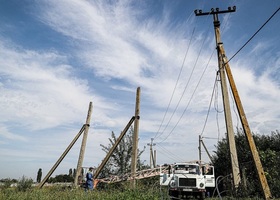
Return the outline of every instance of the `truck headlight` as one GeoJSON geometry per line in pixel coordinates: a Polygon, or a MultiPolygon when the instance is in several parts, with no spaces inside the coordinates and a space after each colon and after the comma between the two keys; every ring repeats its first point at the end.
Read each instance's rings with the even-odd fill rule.
{"type": "Polygon", "coordinates": [[[204,185],[203,183],[200,183],[200,184],[201,189],[204,185]]]}

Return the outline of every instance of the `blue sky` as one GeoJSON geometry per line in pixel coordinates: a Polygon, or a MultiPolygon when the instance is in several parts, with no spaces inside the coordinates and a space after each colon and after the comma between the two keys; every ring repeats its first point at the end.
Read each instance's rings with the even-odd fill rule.
{"type": "MultiPolygon", "coordinates": [[[[129,1],[27,0],[2,0],[0,4],[0,130],[0,178],[19,178],[23,175],[35,179],[39,168],[43,168],[43,177],[47,173],[84,124],[86,118],[89,102],[93,101],[93,111],[83,166],[98,166],[105,155],[99,144],[107,145],[112,130],[118,135],[134,114],[136,89],[141,88],[139,148],[142,149],[154,138],[158,164],[171,163],[198,159],[198,138],[201,133],[210,152],[214,151],[218,140],[225,137],[225,129],[220,87],[219,83],[214,86],[217,69],[217,59],[212,16],[197,17],[193,14],[195,9],[201,9],[207,13],[212,8],[226,9],[230,6],[237,6],[236,13],[220,15],[222,40],[229,59],[280,6],[279,1],[272,0],[268,1],[228,1],[212,0],[204,1],[166,0],[129,1]],[[215,91],[206,126],[203,130],[213,89],[215,91]]],[[[280,120],[280,74],[279,70],[280,66],[280,12],[274,17],[245,48],[230,61],[231,67],[251,129],[257,134],[269,134],[279,128],[280,120]]],[[[81,141],[80,139],[53,174],[68,173],[69,168],[76,168],[81,141]]],[[[236,108],[232,103],[232,115],[235,128],[241,126],[236,114],[236,108]]],[[[149,165],[149,151],[147,147],[141,158],[149,165]]],[[[207,155],[203,152],[203,160],[208,161],[207,155]]]]}

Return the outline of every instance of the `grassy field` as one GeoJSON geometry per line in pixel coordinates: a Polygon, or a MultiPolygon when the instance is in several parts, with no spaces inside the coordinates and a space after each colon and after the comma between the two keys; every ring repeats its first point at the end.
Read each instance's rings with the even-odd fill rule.
{"type": "MultiPolygon", "coordinates": [[[[51,200],[55,199],[60,200],[169,200],[169,198],[166,191],[158,189],[150,188],[145,188],[132,190],[128,189],[124,189],[116,190],[118,189],[101,190],[97,190],[86,192],[82,189],[66,189],[62,187],[46,187],[41,189],[33,188],[27,191],[23,192],[24,191],[19,191],[15,188],[8,188],[0,190],[0,200],[51,200]]],[[[231,197],[223,197],[222,200],[235,200],[235,198],[231,197]]],[[[247,198],[241,200],[260,200],[263,198],[253,198],[251,199],[247,198]]],[[[206,198],[209,200],[219,200],[219,198],[206,198]]]]}
{"type": "Polygon", "coordinates": [[[15,188],[7,188],[0,191],[0,199],[3,200],[48,200],[52,199],[65,200],[87,200],[91,199],[110,200],[123,200],[121,199],[128,200],[151,200],[164,199],[168,199],[167,195],[162,193],[158,190],[136,189],[135,190],[125,189],[118,190],[116,189],[104,190],[100,190],[88,191],[86,192],[82,189],[67,189],[60,187],[50,187],[41,189],[33,188],[28,190],[24,192],[23,191],[19,191],[15,188]]]}
{"type": "MultiPolygon", "coordinates": [[[[0,200],[51,200],[55,199],[60,200],[119,200],[169,200],[166,188],[161,188],[157,185],[152,185],[142,184],[137,186],[134,190],[130,189],[129,185],[125,184],[121,184],[119,185],[115,185],[96,190],[86,192],[84,189],[80,188],[74,189],[70,187],[61,185],[51,186],[45,186],[41,189],[34,187],[29,188],[23,191],[15,187],[0,188],[0,200]]],[[[238,200],[260,200],[263,198],[248,198],[240,199],[238,200]]],[[[234,200],[237,198],[229,197],[223,197],[222,200],[234,200]]],[[[220,198],[208,198],[205,200],[220,200],[220,198]]]]}

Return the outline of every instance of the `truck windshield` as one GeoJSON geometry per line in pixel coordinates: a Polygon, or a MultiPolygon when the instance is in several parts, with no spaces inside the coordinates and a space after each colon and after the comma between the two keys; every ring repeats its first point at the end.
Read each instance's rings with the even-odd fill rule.
{"type": "Polygon", "coordinates": [[[179,170],[181,174],[182,173],[197,174],[199,174],[199,166],[195,165],[189,165],[179,164],[174,166],[174,170],[177,171],[179,170]]]}

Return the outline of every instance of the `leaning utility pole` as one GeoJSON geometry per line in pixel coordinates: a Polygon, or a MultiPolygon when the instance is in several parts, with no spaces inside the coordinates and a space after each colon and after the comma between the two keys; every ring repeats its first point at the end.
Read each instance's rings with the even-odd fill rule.
{"type": "MultiPolygon", "coordinates": [[[[90,102],[90,107],[88,113],[86,124],[84,124],[79,132],[72,141],[69,145],[65,150],[57,161],[47,174],[43,180],[39,183],[38,188],[42,188],[46,182],[55,170],[59,165],[76,142],[82,134],[82,133],[87,134],[90,124],[90,118],[91,114],[92,102],[90,102]]],[[[85,149],[85,144],[84,147],[85,149]]],[[[83,151],[84,153],[84,150],[83,151]]]]}
{"type": "MultiPolygon", "coordinates": [[[[85,129],[83,136],[82,142],[80,150],[80,153],[77,165],[75,178],[74,181],[74,185],[77,186],[78,184],[78,179],[81,174],[82,167],[85,151],[87,138],[89,127],[90,126],[86,126],[85,129]]],[[[92,102],[90,102],[89,107],[87,118],[86,120],[86,124],[90,124],[91,115],[92,111],[92,102]]]]}
{"type": "Polygon", "coordinates": [[[244,131],[247,139],[254,162],[256,171],[257,171],[259,180],[262,187],[262,189],[265,199],[267,200],[272,198],[270,190],[259,156],[248,122],[237,90],[231,71],[225,52],[222,42],[220,40],[220,33],[219,28],[220,24],[218,18],[218,14],[221,13],[233,12],[236,10],[235,5],[233,8],[229,7],[227,11],[219,11],[217,8],[216,11],[212,8],[211,12],[206,13],[202,13],[202,11],[200,10],[196,10],[195,13],[197,15],[207,15],[212,14],[214,17],[214,23],[216,39],[218,56],[219,62],[219,67],[220,71],[225,69],[226,71],[229,82],[235,102],[239,115],[242,125],[244,131]]]}
{"type": "Polygon", "coordinates": [[[225,56],[225,52],[223,46],[221,46],[223,45],[219,46],[223,61],[222,61],[228,77],[232,92],[239,115],[243,129],[245,133],[246,138],[250,148],[251,154],[253,158],[256,171],[257,172],[260,183],[265,199],[267,200],[272,198],[270,190],[262,165],[252,134],[247,120],[246,115],[241,102],[235,82],[232,75],[230,67],[228,63],[227,57],[225,56]]]}
{"type": "Polygon", "coordinates": [[[138,87],[137,90],[136,98],[135,113],[134,129],[133,140],[132,154],[131,169],[131,173],[132,177],[131,182],[131,188],[133,188],[133,190],[136,186],[135,176],[136,172],[138,156],[138,142],[139,128],[140,110],[140,87],[138,87]]]}
{"type": "Polygon", "coordinates": [[[204,13],[200,10],[195,10],[195,12],[196,16],[207,15],[213,15],[214,19],[214,24],[216,43],[218,59],[219,70],[220,76],[221,86],[223,99],[224,109],[225,119],[227,132],[227,136],[229,145],[231,162],[232,166],[233,182],[235,189],[239,186],[240,182],[240,173],[235,142],[234,130],[233,129],[231,113],[229,100],[229,96],[227,86],[225,71],[223,63],[223,59],[220,50],[219,46],[223,46],[220,37],[220,22],[218,18],[218,14],[224,13],[235,12],[235,7],[231,8],[233,9],[229,8],[228,10],[220,11],[217,7],[215,11],[212,7],[211,12],[204,12],[204,13]]]}
{"type": "Polygon", "coordinates": [[[75,143],[79,138],[80,136],[84,131],[86,126],[90,126],[88,124],[84,124],[78,133],[66,149],[62,154],[55,164],[54,165],[47,174],[43,180],[39,183],[38,188],[42,188],[46,182],[53,173],[55,170],[59,165],[65,157],[67,154],[71,149],[75,143]]]}
{"type": "Polygon", "coordinates": [[[96,170],[94,174],[94,175],[93,179],[97,179],[100,173],[106,164],[116,148],[119,144],[123,138],[124,136],[131,126],[135,119],[135,116],[133,116],[128,123],[124,129],[121,133],[120,135],[107,154],[105,157],[102,161],[102,162],[96,170]]]}

